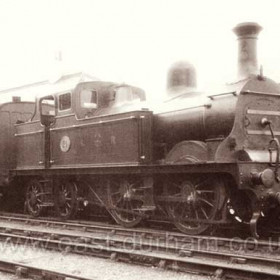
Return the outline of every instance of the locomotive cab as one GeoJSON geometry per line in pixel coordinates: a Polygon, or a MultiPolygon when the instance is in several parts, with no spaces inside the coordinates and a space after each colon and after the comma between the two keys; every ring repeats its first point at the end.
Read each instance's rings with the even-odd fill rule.
{"type": "Polygon", "coordinates": [[[145,94],[143,90],[129,85],[121,85],[108,82],[85,82],[79,84],[72,90],[38,97],[35,112],[30,122],[17,125],[17,145],[23,147],[19,153],[17,165],[18,169],[40,168],[73,167],[78,165],[121,164],[138,164],[151,161],[151,136],[152,112],[142,108],[142,104],[145,99],[145,94]],[[131,139],[125,136],[131,134],[131,139]]]}
{"type": "Polygon", "coordinates": [[[144,91],[139,88],[124,84],[116,84],[109,82],[103,82],[99,81],[97,82],[84,82],[79,84],[73,89],[61,92],[38,96],[36,102],[36,107],[31,121],[36,121],[41,120],[41,122],[44,126],[45,119],[65,116],[74,114],[77,119],[83,119],[95,116],[106,115],[124,112],[124,111],[141,110],[145,105],[146,96],[144,91]]]}
{"type": "Polygon", "coordinates": [[[134,109],[141,109],[142,103],[145,99],[145,93],[142,89],[123,84],[124,85],[119,85],[111,83],[105,82],[89,82],[87,83],[83,83],[78,85],[76,89],[74,90],[73,95],[75,102],[74,109],[75,107],[75,113],[78,119],[87,118],[100,115],[114,114],[126,111],[131,111],[134,109]]]}

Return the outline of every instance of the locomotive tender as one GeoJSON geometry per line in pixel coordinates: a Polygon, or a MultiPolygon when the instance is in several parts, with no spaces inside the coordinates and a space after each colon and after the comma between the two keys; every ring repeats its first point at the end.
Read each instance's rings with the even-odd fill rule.
{"type": "MultiPolygon", "coordinates": [[[[128,227],[136,226],[143,219],[152,216],[173,222],[178,229],[188,234],[200,234],[215,226],[231,223],[235,220],[250,225],[252,234],[257,237],[257,223],[259,219],[278,218],[280,206],[279,144],[280,128],[280,86],[257,70],[256,41],[261,28],[257,23],[244,23],[236,26],[234,30],[238,38],[239,47],[238,64],[238,81],[225,87],[225,91],[211,94],[196,92],[195,71],[191,65],[176,65],[169,73],[169,99],[153,111],[144,107],[145,94],[143,90],[127,85],[104,82],[81,82],[71,91],[54,93],[37,97],[35,104],[18,102],[0,106],[0,114],[17,112],[23,115],[33,114],[29,120],[19,118],[9,122],[8,132],[1,133],[0,146],[3,155],[0,160],[2,188],[11,188],[13,184],[21,185],[25,192],[25,208],[32,216],[40,216],[45,209],[54,208],[62,218],[70,218],[78,211],[90,205],[103,206],[119,224],[128,227]],[[11,161],[7,161],[7,153],[13,155],[11,161]]],[[[5,122],[1,121],[0,129],[4,129],[5,122]]]]}

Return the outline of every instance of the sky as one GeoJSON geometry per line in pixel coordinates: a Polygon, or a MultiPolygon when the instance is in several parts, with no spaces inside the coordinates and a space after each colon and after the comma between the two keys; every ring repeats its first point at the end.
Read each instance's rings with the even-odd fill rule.
{"type": "Polygon", "coordinates": [[[0,0],[0,32],[1,36],[0,53],[0,90],[29,83],[49,79],[58,71],[65,73],[83,71],[104,80],[135,85],[144,88],[150,100],[160,100],[165,92],[167,71],[171,64],[179,60],[189,61],[196,67],[199,88],[206,90],[214,85],[233,81],[236,76],[237,41],[231,29],[237,24],[244,21],[256,21],[264,28],[259,37],[258,46],[258,58],[264,69],[264,74],[280,82],[280,1],[272,0],[226,0],[99,0],[0,0]],[[54,57],[59,50],[62,54],[62,61],[58,70],[54,57]]]}

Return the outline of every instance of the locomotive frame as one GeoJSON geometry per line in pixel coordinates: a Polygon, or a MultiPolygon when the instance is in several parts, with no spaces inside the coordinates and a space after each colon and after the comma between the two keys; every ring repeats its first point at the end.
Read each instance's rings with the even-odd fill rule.
{"type": "MultiPolygon", "coordinates": [[[[196,220],[192,218],[184,218],[177,215],[173,217],[170,208],[164,218],[172,221],[184,232],[196,234],[200,233],[210,226],[230,223],[228,215],[228,197],[234,198],[232,193],[244,190],[256,197],[251,201],[242,201],[250,204],[252,208],[248,212],[252,211],[252,218],[250,218],[251,230],[254,236],[258,236],[257,229],[257,221],[261,213],[260,201],[272,189],[268,190],[262,186],[256,187],[260,182],[254,184],[253,175],[260,180],[260,175],[267,167],[267,162],[253,163],[247,158],[245,162],[231,162],[216,160],[193,161],[189,158],[175,162],[173,156],[177,157],[177,145],[169,152],[169,156],[165,156],[165,160],[152,161],[151,150],[151,124],[150,120],[143,125],[140,121],[151,116],[151,111],[143,110],[116,113],[111,121],[105,115],[86,118],[86,127],[91,127],[91,120],[100,135],[98,128],[105,124],[127,121],[135,122],[139,134],[135,134],[137,139],[135,147],[135,163],[127,162],[115,163],[106,162],[87,164],[83,162],[79,165],[75,164],[76,158],[73,163],[67,158],[68,165],[56,165],[51,153],[51,144],[61,148],[61,153],[69,153],[70,143],[66,144],[66,148],[61,144],[66,136],[69,142],[74,139],[73,134],[70,141],[68,130],[64,121],[62,129],[63,133],[53,141],[49,139],[51,131],[56,131],[56,127],[51,127],[55,117],[47,115],[40,115],[40,121],[45,123],[45,136],[41,139],[48,140],[47,145],[43,144],[45,148],[44,159],[39,161],[38,168],[28,167],[26,163],[18,164],[17,169],[11,171],[11,175],[18,180],[37,186],[36,192],[47,194],[39,205],[38,211],[28,210],[34,215],[40,215],[44,207],[58,207],[59,201],[54,200],[56,196],[60,196],[58,188],[62,185],[70,194],[68,198],[71,203],[68,212],[60,207],[59,215],[67,219],[76,212],[80,205],[96,204],[96,200],[112,214],[116,221],[124,226],[133,226],[140,222],[142,218],[151,216],[156,207],[160,208],[161,203],[171,204],[176,203],[184,203],[188,204],[195,203],[190,201],[194,195],[188,189],[201,177],[218,186],[216,193],[220,198],[213,201],[215,215],[210,210],[203,212],[204,217],[196,220]],[[118,207],[111,201],[110,186],[113,181],[118,181],[118,190],[125,184],[130,187],[138,180],[142,181],[139,186],[127,193],[129,197],[128,202],[135,200],[141,201],[140,205],[125,209],[118,207]],[[186,197],[180,198],[175,198],[164,190],[165,183],[163,181],[169,177],[180,177],[184,177],[183,188],[187,189],[186,197]],[[198,230],[194,227],[186,228],[182,226],[185,222],[199,224],[198,230]],[[142,130],[146,138],[146,153],[143,152],[142,130]],[[85,186],[94,194],[94,198],[86,195],[85,186]],[[140,189],[144,189],[141,193],[134,194],[140,189]],[[123,213],[130,218],[122,218],[123,213]],[[160,188],[160,194],[155,194],[160,188]],[[82,195],[78,192],[82,189],[82,195]],[[108,194],[104,194],[104,188],[108,194]],[[128,178],[123,180],[119,177],[128,178]],[[212,213],[213,218],[209,219],[212,213]]],[[[242,210],[234,209],[236,216],[240,219],[246,219],[247,223],[250,215],[246,210],[243,218],[238,217],[242,210]]],[[[16,134],[16,138],[28,136],[29,133],[22,132],[16,134]]],[[[239,95],[261,95],[262,93],[243,92],[239,95]]],[[[194,142],[194,151],[187,153],[188,157],[196,152],[195,148],[198,142],[194,142]]],[[[73,124],[72,118],[70,128],[76,131],[77,125],[73,124]]],[[[27,124],[19,124],[15,127],[21,129],[27,124]]],[[[212,145],[213,139],[210,139],[210,154],[212,154],[212,145]]],[[[217,98],[217,94],[208,98],[212,101],[217,98]]],[[[30,193],[30,201],[34,200],[34,194],[30,193]]],[[[231,92],[227,94],[234,97],[238,95],[231,92]]],[[[224,139],[217,138],[219,145],[224,139]]],[[[111,131],[112,135],[116,141],[117,136],[111,131]]],[[[91,87],[97,83],[86,83],[91,87]]],[[[41,97],[36,104],[40,107],[41,97]]],[[[187,146],[194,141],[186,141],[187,146]]],[[[207,188],[204,192],[213,192],[207,188]]],[[[60,199],[65,202],[65,197],[60,199]]],[[[98,149],[102,146],[100,142],[98,149]]],[[[213,202],[208,200],[208,204],[213,202]]]]}

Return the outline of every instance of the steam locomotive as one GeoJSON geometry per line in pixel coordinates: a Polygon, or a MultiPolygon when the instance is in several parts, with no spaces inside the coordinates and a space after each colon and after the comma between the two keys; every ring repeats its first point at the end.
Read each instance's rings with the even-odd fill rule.
{"type": "Polygon", "coordinates": [[[249,225],[253,236],[258,237],[258,221],[273,218],[277,221],[279,215],[280,189],[279,161],[280,145],[280,88],[278,84],[265,76],[257,68],[256,41],[261,28],[257,23],[242,23],[233,28],[239,43],[238,64],[238,82],[226,85],[224,91],[215,93],[199,92],[195,89],[196,83],[194,66],[184,63],[175,64],[170,70],[168,77],[168,100],[152,111],[145,106],[145,91],[129,85],[98,81],[79,83],[73,90],[38,96],[35,103],[18,102],[3,104],[0,108],[1,123],[0,130],[0,177],[2,189],[10,190],[14,185],[20,186],[24,193],[26,211],[34,216],[40,216],[47,209],[54,209],[61,218],[68,219],[81,210],[93,205],[102,206],[121,226],[132,227],[149,217],[170,221],[181,231],[187,234],[201,234],[217,226],[233,223],[234,220],[249,225]]]}

